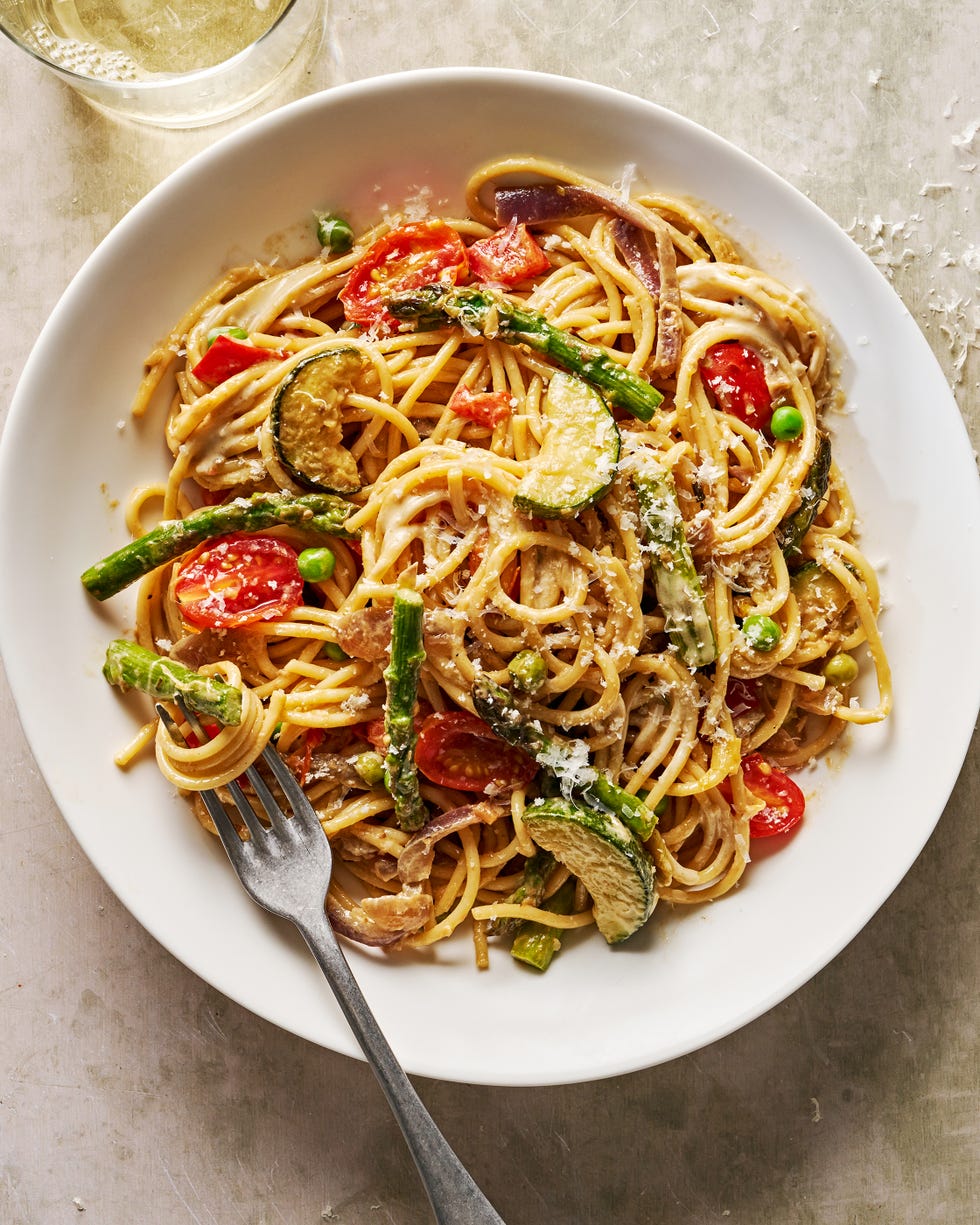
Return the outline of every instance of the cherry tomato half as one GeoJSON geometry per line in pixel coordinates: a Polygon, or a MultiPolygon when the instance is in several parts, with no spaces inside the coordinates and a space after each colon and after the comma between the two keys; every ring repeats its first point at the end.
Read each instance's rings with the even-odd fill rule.
{"type": "Polygon", "coordinates": [[[452,395],[448,406],[455,414],[487,428],[492,428],[500,421],[510,416],[513,410],[512,397],[509,392],[475,392],[461,385],[452,395]]]}
{"type": "Polygon", "coordinates": [[[519,223],[508,226],[485,238],[476,241],[468,249],[471,273],[478,279],[507,286],[512,286],[523,280],[549,270],[551,266],[548,257],[524,224],[519,223]]]}
{"type": "Polygon", "coordinates": [[[750,819],[750,835],[757,838],[781,834],[793,828],[803,817],[805,806],[805,798],[802,791],[788,775],[772,766],[759,753],[752,753],[742,760],[743,779],[747,788],[760,799],[764,800],[766,806],[750,819]]]}
{"type": "Polygon", "coordinates": [[[203,382],[216,385],[252,366],[272,360],[282,360],[283,354],[278,351],[258,347],[225,334],[219,334],[193,369],[192,373],[203,382]]]}
{"type": "Polygon", "coordinates": [[[510,789],[530,781],[537,772],[536,763],[526,754],[499,738],[483,720],[465,710],[432,713],[421,726],[416,749],[416,760],[419,770],[432,781],[440,785],[466,791],[485,792],[510,789]]]}
{"type": "Polygon", "coordinates": [[[768,430],[772,415],[772,399],[766,379],[763,363],[757,352],[736,341],[725,341],[707,350],[699,366],[702,380],[714,396],[719,408],[758,430],[768,430]]]}
{"type": "Polygon", "coordinates": [[[368,328],[383,323],[392,329],[398,324],[385,308],[385,300],[392,295],[435,282],[454,283],[466,275],[468,264],[466,249],[459,235],[442,220],[433,220],[408,223],[390,231],[375,242],[353,268],[339,296],[347,319],[368,328]]]}
{"type": "Polygon", "coordinates": [[[301,603],[305,584],[299,572],[296,552],[284,542],[272,537],[233,535],[210,542],[181,566],[174,587],[174,593],[186,621],[203,628],[230,628],[283,616],[301,603]]]}

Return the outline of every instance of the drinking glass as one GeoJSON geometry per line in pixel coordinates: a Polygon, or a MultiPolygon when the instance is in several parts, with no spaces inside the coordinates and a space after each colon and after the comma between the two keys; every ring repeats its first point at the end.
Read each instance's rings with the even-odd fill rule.
{"type": "Polygon", "coordinates": [[[188,128],[218,121],[247,109],[265,94],[284,70],[318,45],[323,23],[323,0],[21,0],[0,0],[0,31],[102,111],[161,127],[188,128]]]}

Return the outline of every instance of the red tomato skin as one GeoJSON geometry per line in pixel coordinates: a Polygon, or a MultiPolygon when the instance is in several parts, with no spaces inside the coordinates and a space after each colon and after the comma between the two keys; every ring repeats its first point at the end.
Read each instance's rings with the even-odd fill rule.
{"type": "MultiPolygon", "coordinates": [[[[357,725],[356,731],[377,751],[383,754],[387,752],[387,740],[385,728],[385,719],[382,717],[357,725]]],[[[413,720],[414,728],[417,735],[425,720],[433,713],[431,705],[427,702],[419,700],[413,720]]]]}
{"type": "Polygon", "coordinates": [[[786,833],[797,825],[803,817],[805,806],[805,797],[798,785],[784,772],[773,767],[759,753],[752,753],[742,760],[743,779],[748,790],[766,802],[766,806],[750,819],[750,834],[754,839],[786,833]]]}
{"type": "Polygon", "coordinates": [[[460,790],[484,793],[506,790],[530,782],[537,772],[537,765],[527,754],[501,740],[484,721],[467,711],[448,711],[432,713],[421,726],[416,747],[416,763],[421,773],[436,784],[460,790]]]}
{"type": "Polygon", "coordinates": [[[361,725],[359,729],[368,742],[377,752],[384,753],[386,749],[385,722],[384,718],[378,718],[361,725]]]}
{"type": "Polygon", "coordinates": [[[192,369],[191,373],[202,381],[215,386],[236,374],[256,364],[274,359],[281,360],[282,354],[275,350],[263,349],[221,333],[214,341],[203,356],[192,369]]]}
{"type": "Polygon", "coordinates": [[[772,415],[772,399],[766,379],[763,363],[757,352],[736,341],[724,341],[708,349],[701,361],[700,369],[702,380],[712,393],[722,411],[732,414],[750,426],[761,431],[768,430],[772,415]]]}
{"type": "Polygon", "coordinates": [[[507,392],[474,392],[464,386],[459,386],[450,399],[448,406],[455,414],[482,426],[492,428],[499,422],[509,417],[512,412],[512,396],[507,392]]]}
{"type": "MultiPolygon", "coordinates": [[[[210,722],[201,724],[202,731],[205,733],[205,741],[213,739],[219,734],[222,729],[220,724],[210,722]]],[[[184,734],[185,743],[191,748],[200,747],[202,742],[191,728],[189,728],[184,734]]]]}
{"type": "Polygon", "coordinates": [[[479,280],[510,286],[549,270],[551,266],[550,260],[523,222],[505,227],[488,237],[475,241],[468,249],[470,269],[473,276],[479,280]]]}
{"type": "Polygon", "coordinates": [[[232,628],[284,616],[302,602],[304,584],[298,568],[297,554],[290,546],[273,537],[232,535],[210,542],[181,565],[174,586],[174,594],[186,621],[200,628],[232,628]]]}
{"type": "Polygon", "coordinates": [[[305,785],[311,767],[314,750],[325,740],[325,733],[322,729],[309,728],[302,737],[300,752],[289,759],[289,763],[301,786],[305,785]]]}
{"type": "Polygon", "coordinates": [[[387,296],[436,282],[452,284],[466,277],[468,269],[467,251],[459,235],[442,220],[433,220],[407,223],[390,231],[375,242],[352,269],[339,295],[347,319],[366,328],[382,325],[394,331],[399,325],[385,308],[384,301],[387,296]]]}

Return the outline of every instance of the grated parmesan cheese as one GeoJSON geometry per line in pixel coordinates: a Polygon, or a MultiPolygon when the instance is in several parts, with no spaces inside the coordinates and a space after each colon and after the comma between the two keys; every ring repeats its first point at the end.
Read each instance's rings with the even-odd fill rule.
{"type": "Polygon", "coordinates": [[[538,755],[539,763],[552,771],[558,780],[562,794],[567,799],[572,798],[575,790],[585,788],[598,777],[597,772],[589,762],[588,748],[585,742],[580,740],[568,740],[562,745],[550,744],[546,750],[538,755]]]}

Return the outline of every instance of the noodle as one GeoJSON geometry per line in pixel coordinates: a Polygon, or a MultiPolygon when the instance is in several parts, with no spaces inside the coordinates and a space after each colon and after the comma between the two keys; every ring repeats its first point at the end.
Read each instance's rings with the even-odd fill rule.
{"type": "MultiPolygon", "coordinates": [[[[338,865],[327,908],[341,932],[385,947],[424,948],[470,923],[477,962],[484,966],[496,935],[524,919],[570,931],[594,921],[581,880],[571,914],[547,909],[569,871],[556,864],[542,894],[520,901],[520,886],[536,847],[524,819],[544,777],[480,793],[421,775],[421,794],[431,816],[427,869],[420,880],[401,872],[418,836],[400,829],[384,781],[354,769],[380,738],[392,601],[406,585],[420,594],[426,611],[419,708],[433,713],[474,710],[473,685],[482,674],[506,686],[515,656],[532,651],[544,676],[522,700],[522,715],[660,815],[647,843],[661,900],[686,905],[720,897],[737,886],[749,862],[754,818],[767,803],[744,768],[750,753],[781,770],[797,769],[825,753],[847,726],[884,720],[891,706],[890,675],[877,623],[880,599],[876,577],[855,540],[855,514],[842,474],[832,461],[810,523],[792,550],[783,536],[820,464],[829,414],[839,401],[822,323],[803,298],[743,261],[733,242],[689,202],[624,186],[612,190],[561,166],[528,157],[486,165],[473,175],[464,193],[470,218],[447,221],[467,245],[496,233],[493,189],[512,180],[604,194],[615,203],[528,223],[548,268],[509,287],[507,297],[606,352],[621,368],[651,381],[664,398],[650,422],[616,413],[623,452],[605,496],[565,517],[531,516],[515,507],[515,492],[546,441],[546,396],[557,369],[548,357],[484,327],[357,327],[339,296],[367,250],[403,223],[390,216],[340,256],[328,252],[295,268],[256,265],[230,271],[190,309],[150,356],[132,411],[142,416],[171,373],[175,383],[163,433],[174,460],[166,482],[134,491],[127,518],[134,537],[144,534],[151,509],[166,519],[184,518],[194,507],[267,491],[306,492],[276,447],[271,410],[283,381],[313,356],[355,351],[360,371],[343,393],[341,437],[360,475],[344,537],[328,540],[336,562],[330,576],[306,583],[303,599],[280,615],[217,631],[189,623],[176,587],[186,557],[156,569],[139,584],[136,641],[242,690],[243,721],[181,746],[158,727],[154,746],[162,774],[183,792],[219,788],[242,773],[272,739],[300,778],[333,844],[338,865]],[[630,474],[652,461],[671,474],[682,524],[702,585],[716,652],[708,666],[692,667],[678,650],[651,578],[651,555],[630,474]],[[731,409],[706,373],[718,346],[745,346],[760,358],[772,400],[798,413],[797,435],[781,440],[731,409]],[[212,332],[232,327],[267,358],[212,384],[195,373],[212,332]],[[878,698],[864,706],[831,661],[858,649],[874,668],[878,698]],[[456,410],[462,396],[486,393],[506,409],[483,423],[456,410]],[[772,640],[764,650],[748,639],[748,618],[763,621],[772,640]],[[629,255],[637,232],[647,235],[642,261],[629,255]]],[[[302,526],[277,526],[263,533],[300,551],[315,543],[302,526]]],[[[124,765],[153,739],[148,727],[118,759],[124,765]]]]}

